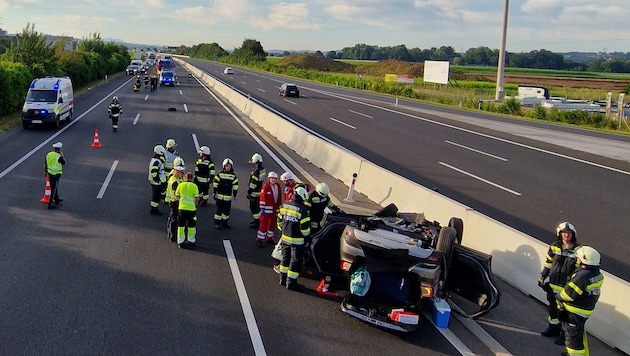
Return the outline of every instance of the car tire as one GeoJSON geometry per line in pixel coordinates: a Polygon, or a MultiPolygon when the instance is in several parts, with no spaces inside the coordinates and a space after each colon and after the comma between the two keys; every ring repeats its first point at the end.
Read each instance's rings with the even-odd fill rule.
{"type": "Polygon", "coordinates": [[[374,213],[374,216],[379,217],[394,217],[398,213],[398,209],[396,205],[393,203],[391,203],[374,213]]]}
{"type": "Polygon", "coordinates": [[[27,121],[23,121],[22,123],[23,125],[23,129],[28,129],[29,127],[29,123],[27,121]]]}
{"type": "Polygon", "coordinates": [[[456,235],[457,237],[457,242],[458,244],[462,244],[463,234],[464,228],[462,219],[454,217],[450,217],[448,224],[448,227],[451,227],[455,229],[457,233],[456,235]]]}
{"type": "Polygon", "coordinates": [[[70,110],[68,115],[66,119],[66,123],[67,121],[68,123],[72,121],[72,110],[70,110]]]}
{"type": "Polygon", "coordinates": [[[298,98],[299,98],[299,92],[298,95],[297,93],[295,97],[298,98]]]}
{"type": "Polygon", "coordinates": [[[457,231],[452,227],[445,226],[440,229],[438,237],[436,246],[436,250],[443,253],[447,271],[450,269],[453,255],[454,246],[457,242],[457,231]]]}
{"type": "Polygon", "coordinates": [[[53,128],[57,130],[58,129],[59,129],[61,125],[60,124],[60,120],[59,116],[56,116],[54,121],[53,124],[53,128]]]}

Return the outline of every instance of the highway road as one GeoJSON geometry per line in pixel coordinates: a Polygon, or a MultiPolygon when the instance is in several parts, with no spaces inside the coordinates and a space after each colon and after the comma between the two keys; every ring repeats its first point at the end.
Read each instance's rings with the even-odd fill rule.
{"type": "MultiPolygon", "coordinates": [[[[437,329],[424,317],[418,332],[404,335],[383,331],[341,314],[338,300],[323,298],[314,293],[315,281],[304,279],[305,292],[292,293],[277,285],[277,276],[271,269],[270,248],[258,249],[254,242],[255,231],[246,227],[250,218],[244,192],[249,170],[247,162],[252,153],[263,150],[257,129],[193,80],[180,82],[176,87],[133,93],[130,77],[118,76],[76,98],[74,121],[57,131],[12,129],[0,135],[1,238],[0,246],[0,355],[35,354],[268,355],[391,355],[452,355],[465,354],[492,355],[505,348],[512,354],[559,354],[562,348],[536,334],[545,324],[545,307],[500,281],[504,299],[501,308],[474,324],[452,317],[449,329],[437,329]],[[230,230],[216,231],[212,226],[213,206],[199,209],[198,246],[195,251],[181,250],[165,238],[166,217],[149,215],[150,188],[146,178],[153,145],[165,142],[167,138],[175,138],[188,169],[192,171],[198,145],[208,145],[217,164],[226,156],[233,158],[242,191],[233,207],[230,230]],[[67,162],[59,188],[65,203],[57,210],[47,210],[40,200],[44,192],[43,158],[55,141],[62,141],[67,162]],[[117,133],[112,133],[105,109],[113,95],[118,95],[125,111],[117,133]],[[91,148],[94,131],[98,130],[102,148],[91,148]]],[[[266,170],[284,171],[286,163],[272,159],[272,154],[264,154],[266,170]]],[[[592,353],[616,354],[596,339],[590,339],[592,353]]],[[[322,133],[340,129],[326,121],[322,133]]]]}
{"type": "Polygon", "coordinates": [[[555,238],[555,227],[562,221],[572,222],[578,230],[578,241],[596,247],[603,255],[603,269],[626,280],[630,279],[629,245],[630,225],[626,224],[629,205],[627,199],[630,193],[630,138],[623,136],[537,122],[511,119],[483,113],[474,113],[401,99],[396,107],[394,98],[280,77],[272,74],[239,69],[232,75],[222,75],[223,66],[218,63],[189,59],[191,63],[296,122],[383,167],[427,187],[436,188],[445,195],[546,243],[551,243],[555,238]],[[600,149],[620,143],[629,149],[613,157],[571,149],[586,140],[599,140],[600,149]],[[285,81],[297,83],[301,90],[299,98],[282,98],[277,95],[277,88],[285,81]],[[500,130],[504,124],[519,125],[525,130],[542,130],[536,140],[500,130]],[[548,143],[543,130],[571,136],[565,145],[548,143]],[[479,118],[496,123],[496,127],[474,125],[479,118]],[[469,118],[469,123],[453,116],[469,118]]]}

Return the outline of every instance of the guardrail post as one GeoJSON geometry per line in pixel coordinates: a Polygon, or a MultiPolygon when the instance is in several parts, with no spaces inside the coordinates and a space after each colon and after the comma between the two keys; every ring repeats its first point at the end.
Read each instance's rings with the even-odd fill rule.
{"type": "Polygon", "coordinates": [[[398,104],[398,97],[396,97],[395,100],[395,105],[397,108],[398,104]]]}
{"type": "Polygon", "coordinates": [[[353,196],[355,183],[357,175],[357,173],[353,173],[353,176],[352,181],[349,187],[347,198],[344,199],[344,201],[349,202],[354,202],[353,196]]]}

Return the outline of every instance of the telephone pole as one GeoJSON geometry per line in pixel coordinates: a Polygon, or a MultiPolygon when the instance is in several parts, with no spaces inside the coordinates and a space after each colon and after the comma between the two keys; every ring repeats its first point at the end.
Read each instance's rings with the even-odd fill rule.
{"type": "Polygon", "coordinates": [[[496,86],[496,91],[495,100],[500,102],[503,101],[504,95],[504,78],[505,56],[505,51],[507,31],[507,22],[508,16],[509,0],[505,0],[503,19],[501,43],[499,53],[498,68],[496,86]]]}

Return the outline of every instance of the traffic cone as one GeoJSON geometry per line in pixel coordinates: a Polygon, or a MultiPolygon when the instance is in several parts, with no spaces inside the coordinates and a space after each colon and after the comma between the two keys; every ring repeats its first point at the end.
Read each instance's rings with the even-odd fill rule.
{"type": "Polygon", "coordinates": [[[48,176],[46,176],[45,182],[46,180],[44,196],[43,197],[40,201],[42,203],[48,204],[50,202],[51,194],[51,190],[50,181],[48,176]]]}
{"type": "Polygon", "coordinates": [[[322,279],[318,285],[316,290],[318,294],[330,297],[336,297],[337,295],[336,293],[332,292],[329,291],[330,285],[328,281],[326,280],[329,278],[324,278],[326,279],[322,279]]]}
{"type": "Polygon", "coordinates": [[[94,131],[94,135],[93,144],[90,146],[96,148],[100,148],[101,146],[99,139],[98,129],[94,131]]]}

